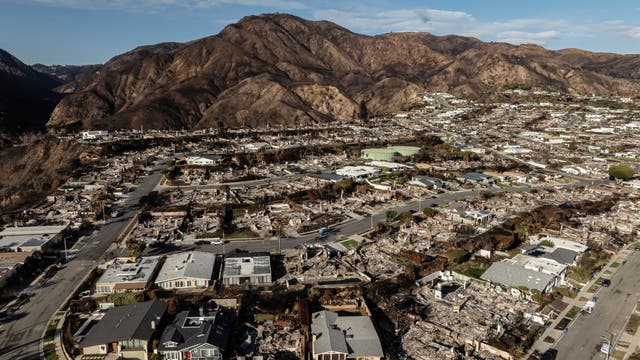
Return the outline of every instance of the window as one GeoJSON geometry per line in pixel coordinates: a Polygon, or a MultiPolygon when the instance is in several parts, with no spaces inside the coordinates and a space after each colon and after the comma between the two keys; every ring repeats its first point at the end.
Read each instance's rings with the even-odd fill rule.
{"type": "Polygon", "coordinates": [[[146,342],[142,340],[131,339],[129,340],[124,340],[120,342],[120,345],[122,350],[129,349],[144,349],[146,344],[146,342]]]}
{"type": "Polygon", "coordinates": [[[165,360],[180,360],[180,354],[177,352],[172,351],[170,352],[163,352],[162,355],[163,355],[165,360]]]}

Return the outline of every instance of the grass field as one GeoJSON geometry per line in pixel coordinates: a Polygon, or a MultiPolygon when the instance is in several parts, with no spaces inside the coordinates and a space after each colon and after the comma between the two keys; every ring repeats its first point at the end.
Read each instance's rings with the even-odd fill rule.
{"type": "Polygon", "coordinates": [[[356,241],[352,239],[348,239],[348,238],[338,242],[347,249],[349,249],[357,247],[359,243],[356,241]]]}

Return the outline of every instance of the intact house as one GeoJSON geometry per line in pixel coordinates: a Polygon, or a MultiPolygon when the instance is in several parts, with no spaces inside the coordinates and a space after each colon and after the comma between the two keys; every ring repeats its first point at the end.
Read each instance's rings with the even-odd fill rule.
{"type": "Polygon", "coordinates": [[[381,173],[381,170],[375,167],[371,166],[345,166],[336,170],[336,174],[343,177],[348,178],[359,180],[367,178],[381,173]]]}
{"type": "Polygon", "coordinates": [[[495,184],[495,179],[491,176],[485,174],[474,172],[469,172],[462,175],[458,178],[461,182],[465,182],[469,183],[478,184],[492,185],[495,184]]]}
{"type": "Polygon", "coordinates": [[[212,166],[219,165],[223,163],[224,161],[223,157],[219,155],[210,155],[204,154],[206,155],[195,156],[191,156],[187,157],[186,161],[187,165],[212,166]]]}
{"type": "Polygon", "coordinates": [[[530,236],[530,245],[524,247],[523,252],[525,254],[536,257],[541,257],[556,261],[557,263],[572,266],[576,266],[582,255],[588,248],[588,246],[569,240],[557,237],[542,235],[530,236]]]}
{"type": "Polygon", "coordinates": [[[225,256],[223,275],[223,285],[242,285],[244,284],[259,285],[271,284],[272,280],[271,273],[271,267],[269,254],[265,253],[237,253],[225,256]]]}
{"type": "Polygon", "coordinates": [[[183,360],[187,359],[210,360],[222,360],[229,343],[235,319],[235,315],[232,311],[220,309],[206,310],[202,308],[183,311],[177,314],[174,321],[165,328],[159,341],[158,352],[167,360],[183,360]]]}
{"type": "Polygon", "coordinates": [[[427,188],[433,190],[445,190],[445,185],[441,179],[436,178],[428,176],[414,176],[411,181],[408,182],[409,184],[427,188]]]}
{"type": "Polygon", "coordinates": [[[180,253],[167,256],[161,269],[158,274],[155,283],[159,288],[170,290],[188,290],[205,289],[211,285],[212,275],[216,259],[216,254],[197,251],[180,253]]]}
{"type": "Polygon", "coordinates": [[[254,143],[248,143],[244,145],[244,149],[248,152],[257,152],[266,151],[272,149],[272,148],[268,143],[264,142],[256,142],[254,143]]]}
{"type": "Polygon", "coordinates": [[[128,262],[114,261],[104,272],[98,280],[96,284],[96,294],[101,295],[123,292],[134,292],[143,291],[149,289],[158,270],[159,260],[157,257],[141,257],[135,262],[128,262]]]}
{"type": "Polygon", "coordinates": [[[503,261],[513,264],[521,266],[527,269],[545,273],[553,276],[553,287],[559,286],[563,284],[568,270],[568,265],[559,263],[555,260],[542,257],[535,257],[523,254],[518,254],[510,259],[506,259],[503,261]]]}
{"type": "Polygon", "coordinates": [[[149,360],[149,354],[153,353],[152,340],[157,336],[158,328],[167,310],[167,303],[159,301],[146,302],[112,308],[107,311],[102,319],[92,326],[79,345],[84,355],[107,355],[111,353],[126,359],[149,360]]]}
{"type": "Polygon", "coordinates": [[[481,279],[510,291],[513,296],[520,296],[522,291],[527,292],[534,290],[544,293],[552,290],[556,279],[553,275],[529,269],[519,265],[503,261],[493,263],[481,276],[481,279]]]}
{"type": "Polygon", "coordinates": [[[332,360],[363,359],[370,360],[383,359],[384,355],[380,340],[370,317],[366,316],[340,316],[338,313],[330,311],[320,311],[312,314],[311,325],[312,340],[311,351],[312,359],[317,360],[332,360]]]}
{"type": "Polygon", "coordinates": [[[90,131],[82,131],[81,134],[81,138],[84,140],[99,140],[108,136],[109,132],[106,130],[92,130],[90,131]]]}

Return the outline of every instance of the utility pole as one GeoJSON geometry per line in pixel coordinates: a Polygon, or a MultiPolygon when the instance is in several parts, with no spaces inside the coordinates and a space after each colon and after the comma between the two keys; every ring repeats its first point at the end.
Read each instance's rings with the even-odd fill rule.
{"type": "Polygon", "coordinates": [[[67,247],[66,236],[64,236],[63,239],[64,243],[65,257],[65,264],[68,260],[68,252],[67,247]]]}

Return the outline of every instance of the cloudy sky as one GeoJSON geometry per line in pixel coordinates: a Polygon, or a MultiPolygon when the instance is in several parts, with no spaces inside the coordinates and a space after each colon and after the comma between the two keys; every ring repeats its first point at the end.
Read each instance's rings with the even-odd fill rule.
{"type": "Polygon", "coordinates": [[[501,41],[515,44],[534,43],[553,49],[573,47],[596,51],[624,53],[640,53],[640,1],[632,0],[598,1],[594,0],[499,0],[394,1],[376,0],[359,1],[263,0],[0,0],[0,48],[9,51],[27,63],[64,64],[101,63],[118,54],[140,45],[169,41],[187,41],[217,33],[226,25],[248,15],[272,12],[291,13],[308,19],[333,21],[356,32],[373,35],[387,32],[424,31],[438,35],[453,34],[473,36],[485,41],[501,41]]]}

